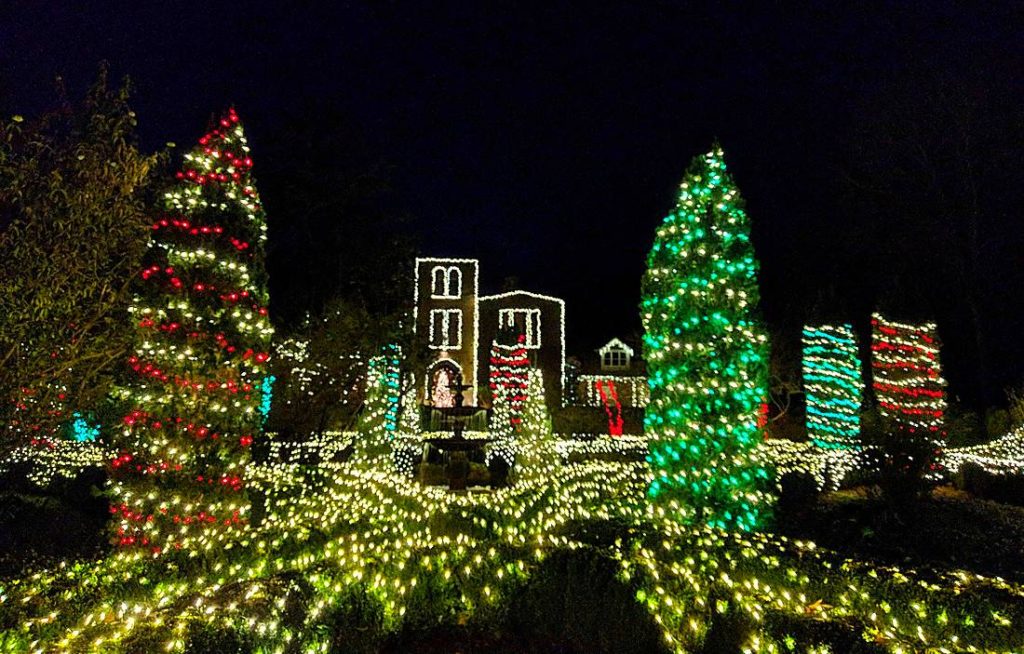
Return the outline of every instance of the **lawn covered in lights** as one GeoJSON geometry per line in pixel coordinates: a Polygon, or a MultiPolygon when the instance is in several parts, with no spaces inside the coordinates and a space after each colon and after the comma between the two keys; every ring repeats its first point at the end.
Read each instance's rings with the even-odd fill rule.
{"type": "Polygon", "coordinates": [[[258,487],[266,496],[266,514],[261,526],[215,550],[164,553],[122,552],[100,562],[48,571],[3,586],[3,651],[188,651],[197,634],[210,629],[233,634],[257,652],[328,652],[345,638],[319,626],[363,597],[378,606],[387,629],[398,631],[407,617],[428,615],[441,624],[486,619],[512,597],[546,556],[563,549],[589,549],[618,563],[620,576],[662,629],[667,651],[697,651],[710,626],[723,616],[742,616],[744,647],[753,652],[791,651],[786,642],[796,642],[802,652],[820,643],[824,630],[795,628],[793,623],[836,624],[890,651],[957,651],[972,644],[984,651],[1017,652],[1024,642],[1016,625],[1024,618],[1024,591],[1019,586],[962,572],[924,575],[841,560],[806,544],[764,534],[745,534],[681,525],[645,503],[649,473],[641,463],[588,462],[554,468],[547,477],[489,494],[465,495],[411,485],[405,477],[344,462],[305,467],[292,464],[258,469],[258,487]]]}

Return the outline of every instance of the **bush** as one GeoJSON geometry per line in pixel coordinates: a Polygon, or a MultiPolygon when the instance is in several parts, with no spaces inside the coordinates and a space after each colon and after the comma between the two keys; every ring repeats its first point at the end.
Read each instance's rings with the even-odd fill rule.
{"type": "Polygon", "coordinates": [[[574,651],[591,653],[654,654],[664,651],[660,631],[643,606],[637,602],[634,591],[618,579],[615,563],[592,550],[583,549],[571,551],[559,551],[548,558],[513,599],[509,611],[509,631],[532,640],[563,643],[574,651]]]}
{"type": "Polygon", "coordinates": [[[490,484],[490,475],[487,466],[480,463],[472,462],[468,462],[467,484],[473,486],[478,486],[490,484]]]}
{"type": "Polygon", "coordinates": [[[364,587],[353,586],[326,617],[324,621],[332,635],[333,651],[349,654],[373,654],[380,651],[381,646],[387,635],[384,610],[379,600],[364,587]]]}
{"type": "MultiPolygon", "coordinates": [[[[583,433],[604,434],[608,433],[608,417],[603,407],[577,406],[569,406],[552,411],[553,431],[559,434],[583,433]]],[[[644,409],[635,407],[623,407],[622,414],[625,434],[643,434],[644,409]]]]}
{"type": "Polygon", "coordinates": [[[1007,433],[1012,427],[1011,417],[1008,411],[1004,409],[1000,409],[990,408],[986,414],[986,432],[989,439],[993,439],[1001,437],[1007,433]]]}
{"type": "Polygon", "coordinates": [[[924,434],[914,434],[897,428],[891,430],[865,434],[866,443],[875,446],[863,452],[865,468],[878,486],[883,498],[894,511],[904,510],[921,498],[932,484],[926,477],[934,463],[936,451],[935,445],[931,438],[924,434]]]}
{"type": "Polygon", "coordinates": [[[980,498],[999,502],[1024,506],[1024,475],[993,474],[984,469],[981,465],[973,462],[965,462],[959,469],[953,480],[956,487],[980,498]]]}
{"type": "Polygon", "coordinates": [[[416,466],[416,474],[421,484],[428,485],[438,485],[447,484],[447,476],[443,465],[430,463],[418,463],[416,466]]]}
{"type": "Polygon", "coordinates": [[[185,650],[186,654],[206,654],[214,652],[221,654],[250,654],[253,650],[253,644],[240,631],[219,625],[213,625],[202,622],[193,622],[189,627],[185,650]]]}
{"type": "Polygon", "coordinates": [[[492,487],[506,487],[510,468],[507,462],[499,456],[493,456],[488,466],[488,470],[490,478],[490,483],[492,487]]]}
{"type": "MultiPolygon", "coordinates": [[[[828,622],[795,615],[789,612],[769,610],[765,617],[765,625],[771,634],[788,634],[802,644],[812,643],[825,646],[815,651],[835,652],[845,654],[884,654],[889,651],[880,644],[865,641],[852,622],[837,621],[828,622]]],[[[807,651],[812,651],[809,647],[807,651]]]]}
{"type": "Polygon", "coordinates": [[[1010,416],[1011,423],[1014,425],[1020,425],[1024,424],[1024,388],[1019,387],[1015,388],[1007,389],[1006,393],[1008,401],[1008,412],[1010,416]]]}
{"type": "Polygon", "coordinates": [[[945,445],[949,447],[961,447],[975,445],[986,441],[986,431],[981,418],[978,414],[970,411],[963,412],[954,408],[947,413],[946,424],[947,435],[945,445]]]}
{"type": "Polygon", "coordinates": [[[788,472],[782,476],[779,482],[781,490],[777,505],[777,516],[780,521],[788,521],[802,518],[815,506],[819,497],[819,489],[813,476],[804,472],[788,472]]]}

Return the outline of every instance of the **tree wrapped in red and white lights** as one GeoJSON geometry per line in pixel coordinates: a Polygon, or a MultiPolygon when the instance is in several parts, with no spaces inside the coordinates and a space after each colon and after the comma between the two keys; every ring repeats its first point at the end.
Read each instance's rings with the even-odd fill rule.
{"type": "Polygon", "coordinates": [[[873,386],[882,417],[893,422],[898,428],[913,434],[924,434],[940,440],[944,435],[943,427],[946,408],[945,380],[941,377],[940,346],[935,323],[908,324],[888,320],[879,313],[872,315],[873,386]]]}
{"type": "Polygon", "coordinates": [[[514,340],[514,344],[510,345],[499,343],[500,338],[494,340],[491,347],[489,381],[492,397],[492,405],[494,409],[491,430],[499,433],[510,433],[518,430],[522,422],[529,377],[529,362],[524,336],[520,333],[514,340]]]}
{"type": "Polygon", "coordinates": [[[184,159],[183,168],[152,225],[152,238],[136,294],[129,309],[137,334],[135,351],[129,362],[134,375],[124,394],[133,407],[125,419],[111,468],[112,510],[117,542],[124,547],[142,547],[156,552],[169,548],[215,548],[247,526],[250,510],[245,474],[252,444],[261,432],[261,383],[269,373],[267,365],[272,330],[267,313],[268,292],[264,261],[266,218],[251,176],[252,158],[236,111],[230,110],[184,159]]]}

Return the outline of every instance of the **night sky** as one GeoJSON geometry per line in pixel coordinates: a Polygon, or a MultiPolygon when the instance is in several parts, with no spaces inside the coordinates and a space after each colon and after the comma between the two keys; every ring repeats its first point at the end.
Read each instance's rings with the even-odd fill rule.
{"type": "MultiPolygon", "coordinates": [[[[719,139],[751,216],[762,273],[763,310],[775,326],[799,325],[808,306],[830,285],[849,297],[839,303],[863,323],[884,281],[884,264],[847,246],[850,209],[841,183],[858,127],[890,91],[927,68],[978,79],[1023,107],[1024,21],[1018,4],[964,3],[816,3],[752,9],[740,3],[559,3],[341,3],[13,2],[0,7],[0,113],[34,114],[53,105],[53,76],[60,74],[74,91],[93,81],[99,60],[108,60],[114,77],[131,76],[142,144],[152,150],[174,141],[182,151],[201,134],[211,113],[233,104],[247,126],[268,218],[290,198],[275,193],[274,171],[305,164],[302,149],[287,140],[297,122],[330,119],[352,142],[337,158],[386,162],[393,190],[389,200],[409,214],[422,254],[478,257],[484,292],[498,290],[506,276],[516,276],[525,289],[562,296],[567,302],[570,353],[584,353],[612,336],[638,333],[639,281],[655,227],[674,204],[675,190],[690,159],[719,139]]],[[[958,346],[955,306],[939,312],[940,328],[948,330],[953,392],[966,392],[969,350],[958,346]]],[[[1017,345],[1002,347],[990,392],[1024,378],[1024,350],[1017,345]]],[[[990,302],[987,321],[1024,319],[1024,303],[1015,291],[990,302]]],[[[1014,288],[1024,261],[1014,247],[988,273],[1014,288]]],[[[305,263],[284,245],[271,253],[271,274],[285,280],[305,263]]],[[[1002,213],[1013,244],[1020,243],[1019,211],[1002,213]]],[[[1019,332],[1020,320],[1010,328],[991,327],[992,339],[1019,332]]],[[[322,229],[346,231],[345,215],[322,229]]]]}

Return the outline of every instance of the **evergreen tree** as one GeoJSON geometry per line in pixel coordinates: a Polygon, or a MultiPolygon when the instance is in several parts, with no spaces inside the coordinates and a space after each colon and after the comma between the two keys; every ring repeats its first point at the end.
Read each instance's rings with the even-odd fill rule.
{"type": "Polygon", "coordinates": [[[519,430],[522,440],[535,441],[552,438],[552,427],[551,418],[547,408],[542,371],[536,368],[532,368],[527,371],[527,381],[524,396],[523,419],[519,430]]]}
{"type": "Polygon", "coordinates": [[[518,430],[522,421],[528,376],[529,362],[524,335],[502,330],[492,343],[490,355],[489,384],[492,396],[492,410],[491,430],[497,433],[510,433],[518,430]]]}
{"type": "Polygon", "coordinates": [[[401,398],[400,375],[400,349],[395,345],[388,345],[383,348],[382,354],[371,358],[368,363],[365,384],[364,405],[360,418],[354,456],[354,460],[374,465],[379,464],[391,451],[392,442],[398,428],[398,415],[401,398]]]}
{"type": "Polygon", "coordinates": [[[759,408],[767,393],[767,340],[755,317],[758,265],[749,236],[749,224],[739,192],[726,170],[722,150],[716,145],[710,152],[693,160],[682,183],[677,205],[657,231],[642,284],[641,314],[645,330],[644,353],[648,368],[651,399],[646,411],[645,430],[651,438],[648,460],[655,474],[648,493],[654,505],[683,521],[694,521],[725,528],[754,529],[766,519],[768,498],[763,489],[770,476],[755,452],[762,435],[758,425],[759,408]]]}
{"type": "Polygon", "coordinates": [[[516,463],[519,470],[518,475],[519,479],[550,479],[557,465],[557,456],[551,418],[547,408],[542,371],[532,368],[528,370],[522,423],[516,433],[516,463]]]}
{"type": "Polygon", "coordinates": [[[186,157],[177,182],[165,196],[163,211],[155,217],[140,284],[129,310],[136,329],[136,346],[129,362],[134,375],[125,395],[134,408],[126,417],[111,470],[113,526],[119,544],[159,551],[166,548],[214,549],[245,528],[251,516],[245,476],[252,443],[261,434],[261,407],[272,328],[267,317],[267,281],[264,267],[265,217],[251,174],[252,161],[241,124],[231,109],[186,157]]]}
{"type": "Polygon", "coordinates": [[[410,374],[407,380],[407,387],[402,395],[399,422],[399,432],[402,436],[411,437],[417,437],[421,431],[420,425],[421,421],[420,412],[420,405],[418,401],[418,395],[414,376],[410,374]]]}

